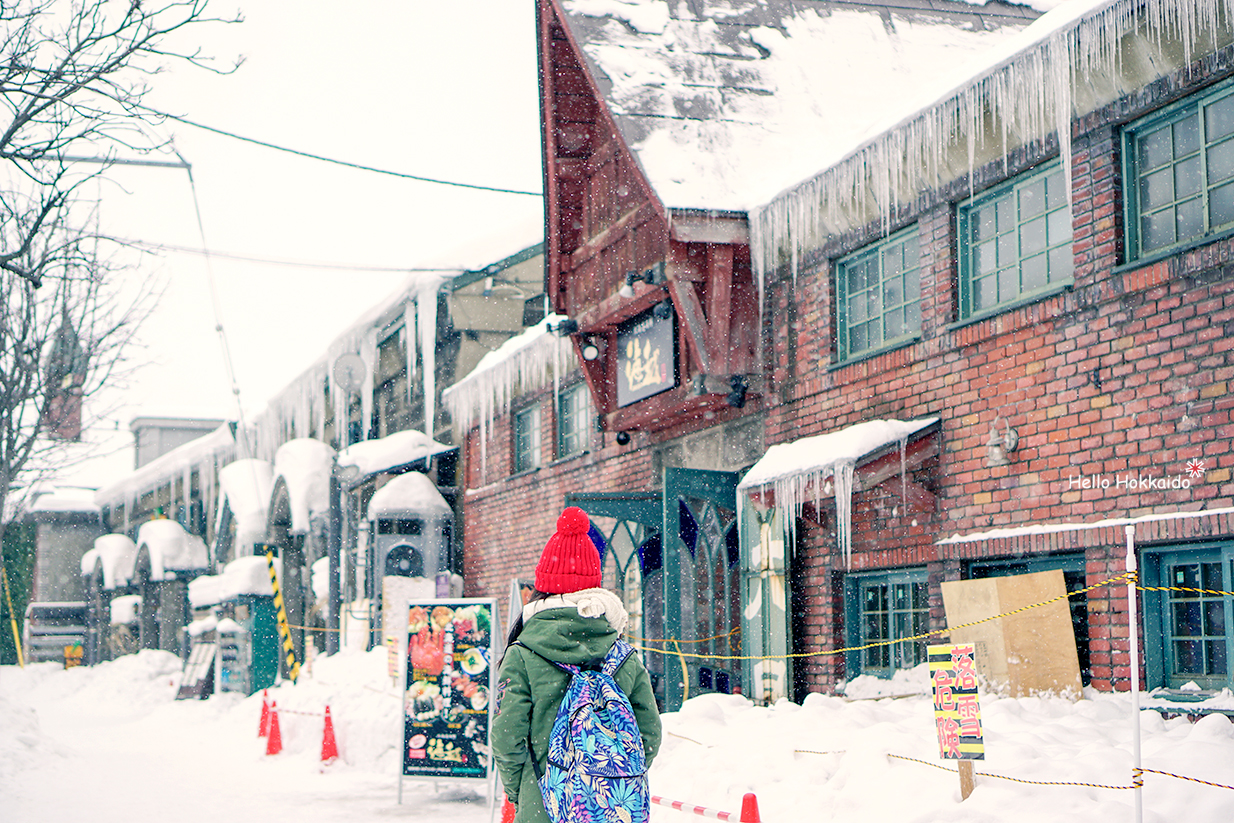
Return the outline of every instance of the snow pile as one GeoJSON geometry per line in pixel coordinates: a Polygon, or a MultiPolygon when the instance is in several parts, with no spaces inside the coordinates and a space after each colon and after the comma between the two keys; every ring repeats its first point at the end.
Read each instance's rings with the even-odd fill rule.
{"type": "Polygon", "coordinates": [[[281,478],[285,483],[290,503],[292,522],[290,532],[297,535],[309,533],[312,519],[327,516],[329,511],[329,482],[333,468],[335,453],[331,447],[320,441],[308,438],[298,438],[282,445],[275,454],[274,469],[277,478],[281,478]]]}
{"type": "Polygon", "coordinates": [[[82,555],[81,570],[83,576],[88,576],[94,573],[96,565],[101,565],[103,576],[103,589],[110,590],[128,585],[132,581],[137,550],[136,544],[124,534],[107,534],[96,539],[92,548],[82,555]]]}
{"type": "MultiPolygon", "coordinates": [[[[193,608],[202,608],[233,600],[242,595],[273,596],[273,590],[269,575],[267,559],[263,556],[249,556],[238,558],[226,564],[220,574],[199,576],[188,584],[189,599],[193,608]]],[[[276,557],[274,561],[276,573],[281,578],[281,558],[276,557]]]]}
{"type": "Polygon", "coordinates": [[[142,602],[141,595],[122,595],[111,600],[110,607],[110,621],[111,625],[124,624],[132,624],[137,622],[139,612],[142,602]]]}
{"type": "MultiPolygon", "coordinates": [[[[181,661],[164,652],[145,651],[91,668],[62,669],[54,664],[0,670],[0,819],[32,821],[79,819],[88,803],[89,819],[104,823],[175,816],[194,820],[290,818],[301,823],[393,815],[401,738],[401,693],[387,673],[386,651],[380,649],[315,658],[296,683],[282,682],[268,693],[278,707],[283,754],[268,757],[257,731],[263,696],[217,695],[203,701],[174,701],[181,661]],[[326,705],[330,706],[341,762],[323,771],[319,762],[326,705]],[[88,791],[64,792],[64,786],[88,787],[88,791]],[[133,773],[141,775],[140,791],[134,791],[133,773]]],[[[956,823],[1121,823],[1131,819],[1134,796],[1129,787],[1132,767],[1130,699],[1087,689],[1079,701],[1051,697],[1007,698],[981,694],[986,759],[976,763],[976,791],[961,803],[954,765],[940,761],[925,665],[882,682],[864,676],[849,683],[844,697],[810,694],[801,706],[785,701],[759,708],[740,696],[708,694],[688,700],[679,712],[664,715],[665,742],[649,773],[653,794],[719,810],[738,811],[743,793],[755,792],[764,821],[949,821],[956,823]],[[1098,786],[1045,785],[1040,783],[1086,783],[1098,786]]],[[[1208,786],[1147,772],[1143,794],[1146,822],[1228,823],[1234,811],[1234,773],[1234,725],[1219,713],[1194,722],[1146,711],[1140,717],[1144,768],[1220,784],[1208,786]]],[[[457,804],[419,783],[404,782],[405,814],[440,823],[490,823],[485,803],[457,804]]],[[[655,806],[651,823],[687,823],[681,812],[655,806]]],[[[472,784],[441,794],[473,800],[482,788],[472,784]]]]}
{"type": "Polygon", "coordinates": [[[189,534],[178,522],[162,519],[145,522],[139,529],[137,543],[139,552],[146,551],[150,557],[151,579],[156,581],[173,578],[176,571],[187,571],[207,568],[208,554],[204,541],[198,536],[189,534]]]}

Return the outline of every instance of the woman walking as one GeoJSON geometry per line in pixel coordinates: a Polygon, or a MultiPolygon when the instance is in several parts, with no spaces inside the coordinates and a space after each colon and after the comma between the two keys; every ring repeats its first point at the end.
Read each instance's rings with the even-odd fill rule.
{"type": "MultiPolygon", "coordinates": [[[[495,760],[507,796],[517,809],[516,823],[551,823],[537,779],[547,768],[550,733],[571,680],[571,672],[558,664],[597,670],[626,627],[628,616],[618,596],[601,587],[600,555],[588,536],[590,522],[583,510],[570,506],[559,516],[556,533],[548,540],[535,571],[535,593],[511,629],[510,642],[500,669],[497,690],[498,707],[492,737],[495,760]]],[[[630,654],[612,676],[633,708],[647,767],[655,755],[661,741],[661,725],[648,673],[636,655],[630,654]]],[[[617,818],[627,823],[645,823],[645,818],[618,813],[617,818]]],[[[620,804],[620,799],[611,795],[601,805],[620,804]]]]}

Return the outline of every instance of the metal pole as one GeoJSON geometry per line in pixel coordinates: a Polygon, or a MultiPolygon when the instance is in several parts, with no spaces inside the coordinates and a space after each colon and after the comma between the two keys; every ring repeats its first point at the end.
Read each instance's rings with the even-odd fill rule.
{"type": "Polygon", "coordinates": [[[1134,539],[1135,527],[1130,525],[1125,527],[1127,552],[1126,556],[1129,640],[1132,720],[1132,746],[1134,770],[1133,776],[1134,796],[1134,823],[1142,823],[1143,818],[1142,797],[1142,770],[1140,715],[1139,646],[1138,629],[1137,588],[1138,567],[1135,551],[1134,539]]]}
{"type": "Polygon", "coordinates": [[[329,479],[329,528],[327,536],[327,547],[329,575],[325,646],[327,655],[338,653],[340,647],[340,619],[341,605],[340,568],[342,536],[342,497],[341,486],[337,474],[337,463],[335,463],[329,479]]]}

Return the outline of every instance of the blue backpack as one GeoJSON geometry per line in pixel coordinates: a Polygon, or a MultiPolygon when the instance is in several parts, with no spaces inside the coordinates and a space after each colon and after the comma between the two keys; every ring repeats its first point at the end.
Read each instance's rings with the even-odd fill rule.
{"type": "Polygon", "coordinates": [[[541,774],[533,756],[532,761],[548,817],[552,823],[645,823],[649,816],[650,800],[642,736],[630,702],[613,677],[634,649],[627,642],[619,639],[606,655],[599,671],[582,669],[577,666],[555,663],[572,676],[550,734],[547,769],[541,774]]]}

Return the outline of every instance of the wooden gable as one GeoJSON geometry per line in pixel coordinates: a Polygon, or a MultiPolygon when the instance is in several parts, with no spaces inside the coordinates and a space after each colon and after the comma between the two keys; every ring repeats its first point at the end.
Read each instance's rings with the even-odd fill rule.
{"type": "Polygon", "coordinates": [[[758,299],[750,265],[745,215],[669,211],[649,183],[610,111],[558,0],[537,0],[546,209],[546,285],[554,310],[579,324],[574,344],[606,429],[660,431],[689,427],[692,421],[735,415],[748,399],[757,399],[762,383],[758,368],[758,299]],[[676,325],[675,388],[621,408],[617,406],[618,335],[621,324],[668,302],[676,325]],[[600,356],[586,361],[581,353],[589,343],[597,348],[600,356]],[[630,283],[630,274],[644,277],[630,283]]]}

